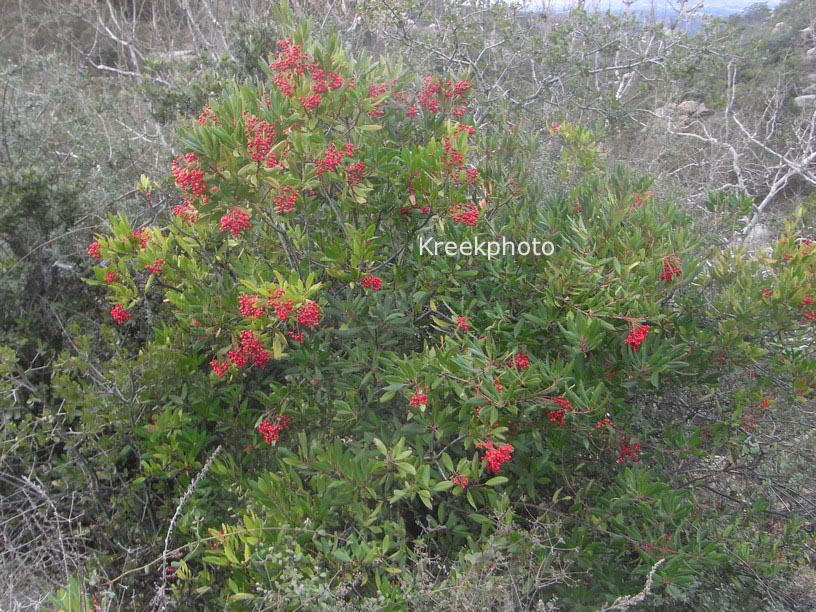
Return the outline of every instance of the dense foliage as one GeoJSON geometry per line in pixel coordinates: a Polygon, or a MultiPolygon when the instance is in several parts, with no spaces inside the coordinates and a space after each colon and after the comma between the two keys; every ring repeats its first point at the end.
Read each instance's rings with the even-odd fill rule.
{"type": "MultiPolygon", "coordinates": [[[[602,137],[618,138],[637,114],[615,108],[607,124],[585,128],[566,111],[531,135],[528,106],[521,130],[483,86],[500,71],[452,75],[347,51],[336,35],[313,36],[308,25],[293,26],[282,12],[283,34],[249,79],[211,87],[217,93],[178,132],[180,150],[162,174],[140,177],[127,212],[108,205],[108,221],[81,256],[68,258],[88,287],[53,296],[40,287],[49,252],[26,251],[25,232],[45,246],[74,224],[80,188],[38,168],[6,173],[0,194],[12,275],[0,286],[18,312],[33,313],[31,295],[44,294],[43,313],[27,319],[5,313],[0,390],[13,403],[3,422],[3,492],[40,512],[39,525],[22,512],[8,520],[15,541],[58,541],[40,558],[44,566],[62,563],[65,575],[50,597],[61,609],[493,609],[626,609],[640,590],[652,608],[736,609],[795,602],[800,595],[780,587],[812,556],[812,507],[802,502],[814,484],[807,467],[814,441],[807,428],[813,408],[816,249],[809,237],[807,200],[765,251],[726,247],[700,220],[730,224],[751,206],[747,194],[727,188],[705,196],[706,216],[673,203],[671,188],[614,159],[602,137]]],[[[145,84],[159,120],[168,120],[176,100],[155,83],[145,84]]],[[[233,68],[267,48],[251,29],[240,44],[233,68]]],[[[577,51],[560,25],[551,31],[552,52],[565,60],[577,51]]],[[[576,101],[600,84],[576,63],[576,101]]],[[[213,82],[211,73],[187,85],[199,95],[213,82]]],[[[694,57],[685,66],[690,87],[700,66],[694,57]]],[[[608,91],[604,106],[627,102],[608,91]]]]}

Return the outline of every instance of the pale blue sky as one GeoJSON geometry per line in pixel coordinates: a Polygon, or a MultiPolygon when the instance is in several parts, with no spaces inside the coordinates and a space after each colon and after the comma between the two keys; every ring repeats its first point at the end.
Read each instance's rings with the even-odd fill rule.
{"type": "MultiPolygon", "coordinates": [[[[757,3],[756,0],[703,0],[704,8],[714,10],[718,13],[724,12],[737,13],[752,5],[757,3]]],[[[578,4],[578,0],[526,0],[525,2],[532,10],[543,5],[555,9],[566,9],[573,8],[578,4]]],[[[624,5],[621,0],[585,0],[584,6],[589,10],[596,9],[601,11],[622,9],[624,5]]],[[[673,12],[672,5],[677,6],[678,2],[669,2],[665,0],[654,0],[656,13],[661,14],[673,12]]],[[[648,11],[652,0],[635,0],[632,6],[633,10],[648,11]]],[[[781,0],[768,0],[764,2],[770,7],[776,7],[781,0]]],[[[695,0],[689,0],[688,4],[693,5],[695,0]]]]}

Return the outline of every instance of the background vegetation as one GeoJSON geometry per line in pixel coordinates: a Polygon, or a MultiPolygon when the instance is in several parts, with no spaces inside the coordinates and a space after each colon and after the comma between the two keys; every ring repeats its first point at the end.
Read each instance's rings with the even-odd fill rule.
{"type": "Polygon", "coordinates": [[[812,609],[816,603],[813,557],[814,276],[816,269],[813,187],[816,182],[816,14],[811,3],[792,0],[773,10],[760,6],[688,33],[691,6],[668,25],[623,15],[523,11],[513,5],[477,2],[293,2],[289,11],[258,2],[92,2],[74,0],[0,6],[1,105],[0,114],[0,403],[1,609],[10,609],[585,609],[812,609]],[[418,235],[464,240],[476,234],[550,238],[557,247],[553,258],[463,261],[423,257],[414,247],[418,235]],[[277,91],[268,66],[290,36],[345,83],[311,111],[277,91]],[[271,296],[277,288],[296,310],[317,303],[321,323],[284,325],[274,308],[253,319],[238,311],[240,296],[271,296]],[[275,124],[288,166],[275,171],[254,160],[244,113],[275,124]],[[255,332],[271,355],[268,368],[238,369],[226,351],[240,348],[240,330],[255,332]],[[440,91],[440,114],[417,103],[429,85],[468,81],[462,117],[440,91]],[[172,159],[193,151],[197,161],[175,163],[219,188],[206,203],[172,170],[172,159]],[[314,172],[331,141],[359,146],[336,171],[314,172]],[[250,214],[252,228],[236,235],[220,230],[221,217],[237,205],[250,214]],[[295,211],[283,215],[273,202],[286,184],[299,192],[295,211]],[[489,444],[514,451],[497,472],[484,461],[489,444]],[[189,227],[172,210],[186,200],[202,217],[189,227]],[[479,220],[474,228],[456,221],[453,201],[479,220]],[[117,303],[133,317],[117,326],[108,312],[117,303]],[[343,167],[366,163],[358,186],[343,167]],[[132,235],[144,227],[151,238],[143,249],[132,235]],[[100,242],[101,260],[89,256],[88,243],[100,242]],[[643,345],[627,338],[649,325],[643,345]],[[209,362],[229,368],[222,379],[209,362]],[[161,273],[144,270],[162,259],[161,273]]]}

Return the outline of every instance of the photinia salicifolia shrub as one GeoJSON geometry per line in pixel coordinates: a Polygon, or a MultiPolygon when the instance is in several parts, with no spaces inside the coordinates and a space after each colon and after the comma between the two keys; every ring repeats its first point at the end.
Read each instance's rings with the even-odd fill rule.
{"type": "Polygon", "coordinates": [[[170,587],[183,605],[336,605],[346,597],[405,605],[407,584],[426,558],[445,560],[435,572],[449,579],[482,552],[500,525],[515,525],[509,548],[529,526],[546,523],[559,533],[561,552],[543,546],[535,552],[543,561],[561,555],[575,577],[529,591],[538,600],[556,595],[580,607],[639,590],[650,567],[660,558],[659,582],[679,590],[707,565],[720,561],[720,545],[690,524],[695,500],[658,475],[666,445],[659,430],[640,413],[642,399],[702,368],[712,352],[697,323],[672,298],[690,293],[700,264],[688,215],[652,197],[648,182],[623,168],[606,169],[594,136],[572,124],[549,126],[552,145],[560,148],[569,186],[545,192],[529,172],[536,142],[480,124],[467,78],[405,75],[397,66],[349,56],[333,37],[319,45],[302,25],[264,61],[265,81],[237,87],[209,105],[179,137],[184,149],[170,164],[179,199],[163,225],[137,228],[120,216],[87,249],[96,263],[94,283],[105,288],[110,303],[105,315],[140,359],[168,359],[163,392],[146,384],[142,393],[159,399],[139,424],[140,485],[152,488],[170,516],[195,467],[222,445],[197,501],[195,491],[179,522],[170,587]]]}

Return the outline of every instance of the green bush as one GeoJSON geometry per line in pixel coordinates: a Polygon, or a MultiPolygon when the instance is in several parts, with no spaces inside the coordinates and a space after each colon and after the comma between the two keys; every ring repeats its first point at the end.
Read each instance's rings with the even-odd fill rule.
{"type": "MultiPolygon", "coordinates": [[[[106,288],[123,355],[114,368],[136,371],[138,414],[112,420],[113,428],[130,436],[140,463],[128,487],[152,499],[151,518],[169,530],[144,559],[160,598],[170,596],[182,608],[338,607],[345,604],[393,608],[439,602],[439,593],[420,584],[428,578],[458,590],[465,580],[494,585],[518,607],[555,600],[573,610],[590,609],[640,590],[657,560],[655,587],[670,600],[690,601],[706,575],[727,575],[736,558],[727,535],[690,487],[679,487],[670,467],[727,449],[737,455],[745,438],[741,398],[724,401],[718,424],[700,424],[681,411],[655,412],[678,396],[698,394],[767,354],[769,333],[784,351],[802,334],[801,308],[792,306],[813,276],[814,256],[789,240],[779,245],[793,263],[778,274],[771,320],[761,299],[744,304],[763,271],[747,265],[726,273],[729,256],[707,263],[689,215],[651,195],[649,181],[621,167],[608,168],[592,132],[572,124],[550,125],[550,139],[561,152],[558,171],[565,187],[545,193],[528,171],[538,144],[476,124],[468,106],[469,82],[428,76],[418,83],[387,63],[347,56],[334,37],[320,46],[301,25],[264,66],[265,82],[234,87],[179,137],[187,152],[172,163],[184,199],[165,226],[134,228],[124,216],[111,217],[111,230],[88,248],[97,263],[91,283],[106,288]],[[495,254],[488,242],[526,244],[529,252],[495,254]],[[505,567],[509,558],[539,569],[536,580],[505,567]],[[741,279],[736,285],[717,286],[725,273],[741,279]]],[[[739,551],[758,563],[761,553],[739,551]]]]}

